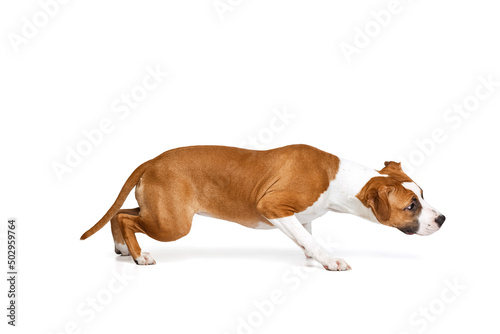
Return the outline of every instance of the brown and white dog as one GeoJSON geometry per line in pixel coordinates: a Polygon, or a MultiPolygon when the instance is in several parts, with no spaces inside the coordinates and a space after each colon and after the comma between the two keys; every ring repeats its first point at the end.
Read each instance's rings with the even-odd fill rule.
{"type": "Polygon", "coordinates": [[[311,221],[329,211],[354,214],[368,220],[397,228],[407,234],[430,235],[439,229],[446,218],[424,201],[422,191],[401,169],[400,163],[386,162],[384,168],[379,171],[365,167],[307,145],[293,145],[265,151],[259,151],[219,146],[194,146],[170,150],[140,165],[126,181],[115,202],[99,222],[81,236],[81,240],[86,239],[100,229],[110,220],[116,253],[123,255],[131,255],[137,265],[155,265],[154,259],[147,252],[142,252],[134,233],[144,233],[158,241],[174,241],[188,234],[195,213],[235,222],[250,228],[278,228],[305,251],[306,256],[314,258],[328,270],[347,270],[351,267],[342,259],[333,257],[312,238],[311,231],[311,221]],[[134,209],[119,209],[134,186],[139,207],[134,209]]]}

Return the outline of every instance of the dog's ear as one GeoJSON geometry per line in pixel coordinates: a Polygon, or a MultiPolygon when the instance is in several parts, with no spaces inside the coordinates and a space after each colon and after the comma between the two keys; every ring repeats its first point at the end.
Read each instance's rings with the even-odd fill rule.
{"type": "Polygon", "coordinates": [[[393,169],[402,171],[401,163],[399,162],[389,161],[385,161],[387,162],[384,162],[385,167],[389,169],[393,169]]]}
{"type": "Polygon", "coordinates": [[[412,182],[412,180],[403,170],[400,162],[388,161],[384,162],[385,167],[381,170],[380,169],[379,173],[388,175],[393,178],[400,182],[412,182]]]}
{"type": "Polygon", "coordinates": [[[389,186],[383,185],[377,188],[373,188],[368,192],[367,197],[366,203],[372,210],[378,221],[380,222],[389,221],[391,214],[391,210],[388,198],[390,193],[395,190],[394,186],[389,186]]]}

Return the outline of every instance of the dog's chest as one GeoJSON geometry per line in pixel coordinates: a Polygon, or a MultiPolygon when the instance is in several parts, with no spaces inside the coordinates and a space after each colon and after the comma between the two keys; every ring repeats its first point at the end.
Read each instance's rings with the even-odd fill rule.
{"type": "Polygon", "coordinates": [[[301,223],[308,223],[317,218],[326,214],[329,210],[329,204],[328,197],[329,190],[323,192],[315,202],[305,210],[301,212],[296,214],[296,216],[301,223]]]}

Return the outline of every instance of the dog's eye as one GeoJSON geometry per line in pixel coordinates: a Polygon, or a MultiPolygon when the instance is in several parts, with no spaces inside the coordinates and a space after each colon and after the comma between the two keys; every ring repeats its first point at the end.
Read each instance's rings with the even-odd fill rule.
{"type": "Polygon", "coordinates": [[[404,209],[407,210],[411,211],[414,210],[416,207],[416,198],[413,198],[412,201],[412,203],[404,209]]]}

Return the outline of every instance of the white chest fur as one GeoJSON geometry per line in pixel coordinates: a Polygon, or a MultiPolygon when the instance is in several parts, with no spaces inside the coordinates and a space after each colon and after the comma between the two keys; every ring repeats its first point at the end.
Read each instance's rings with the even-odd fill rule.
{"type": "Polygon", "coordinates": [[[364,206],[356,196],[370,179],[377,176],[383,176],[376,171],[355,163],[341,158],[336,178],[331,181],[327,190],[321,194],[317,201],[304,211],[297,214],[296,215],[301,223],[307,223],[323,215],[329,211],[354,214],[374,222],[378,222],[370,209],[364,206]]]}
{"type": "Polygon", "coordinates": [[[323,193],[320,196],[313,205],[309,207],[305,210],[301,212],[296,214],[297,219],[303,224],[309,223],[313,220],[323,215],[329,211],[329,193],[328,189],[332,186],[328,186],[330,187],[323,193]]]}

